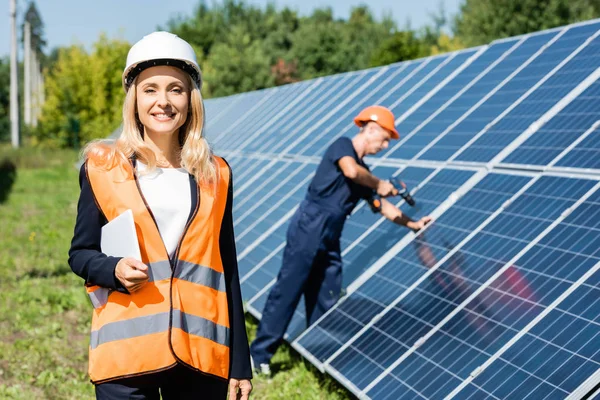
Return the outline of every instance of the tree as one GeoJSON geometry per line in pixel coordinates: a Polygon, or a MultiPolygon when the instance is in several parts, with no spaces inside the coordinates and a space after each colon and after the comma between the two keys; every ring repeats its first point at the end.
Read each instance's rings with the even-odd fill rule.
{"type": "MultiPolygon", "coordinates": [[[[34,1],[31,1],[28,6],[27,10],[24,17],[25,21],[29,22],[31,29],[31,45],[32,51],[34,51],[39,58],[43,67],[44,65],[43,51],[46,44],[44,29],[44,25],[34,1]]],[[[24,23],[21,28],[21,31],[24,32],[24,23]]],[[[23,41],[25,36],[23,32],[21,40],[23,41]]]]}
{"type": "Polygon", "coordinates": [[[10,140],[10,100],[9,96],[10,78],[10,62],[7,56],[3,58],[0,58],[0,142],[10,140]]]}
{"type": "Polygon", "coordinates": [[[448,52],[456,51],[465,48],[465,47],[458,37],[451,37],[445,34],[440,34],[435,44],[431,46],[430,51],[430,55],[435,55],[448,52]]]}
{"type": "Polygon", "coordinates": [[[380,66],[402,61],[414,59],[425,55],[421,43],[412,31],[395,32],[392,36],[382,42],[373,52],[370,60],[371,66],[380,66]]]}
{"type": "Polygon", "coordinates": [[[33,133],[32,144],[43,144],[61,147],[78,147],[89,140],[105,137],[117,127],[121,121],[121,110],[124,94],[121,83],[122,65],[130,46],[127,42],[109,39],[103,34],[93,46],[93,51],[89,55],[80,45],[59,49],[57,59],[53,67],[46,75],[46,101],[42,109],[39,128],[33,133]]]}
{"type": "Polygon", "coordinates": [[[461,11],[455,21],[454,31],[461,41],[469,46],[484,44],[499,38],[509,37],[550,28],[596,17],[600,15],[600,3],[595,0],[466,0],[461,7],[461,11]]]}
{"type": "Polygon", "coordinates": [[[371,65],[370,61],[379,44],[387,40],[396,29],[395,23],[390,16],[384,18],[381,23],[377,22],[374,18],[368,7],[364,5],[352,8],[350,17],[347,23],[343,25],[346,33],[346,45],[353,58],[352,70],[365,69],[371,65]]]}
{"type": "Polygon", "coordinates": [[[331,8],[315,9],[311,16],[301,20],[300,27],[292,34],[292,47],[289,54],[290,59],[297,60],[300,77],[305,79],[353,70],[356,63],[355,56],[349,46],[342,22],[333,20],[331,8]]]}
{"type": "Polygon", "coordinates": [[[214,46],[204,66],[204,73],[207,84],[205,91],[207,96],[224,96],[236,93],[265,88],[273,85],[273,78],[270,73],[270,66],[269,61],[263,51],[260,42],[253,42],[249,34],[240,26],[236,26],[230,32],[225,43],[219,43],[214,46]]]}

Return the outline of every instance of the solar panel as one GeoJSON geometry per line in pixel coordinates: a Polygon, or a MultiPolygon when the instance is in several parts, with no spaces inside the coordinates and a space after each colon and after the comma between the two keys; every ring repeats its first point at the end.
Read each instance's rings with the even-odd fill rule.
{"type": "Polygon", "coordinates": [[[258,319],[281,265],[288,226],[325,150],[337,137],[357,134],[352,119],[366,105],[379,104],[392,108],[402,137],[385,152],[367,159],[374,174],[384,179],[396,175],[406,182],[418,204],[411,208],[400,199],[391,200],[414,220],[429,213],[435,221],[416,234],[388,222],[361,202],[347,220],[341,239],[345,295],[322,318],[306,330],[303,304],[299,305],[285,338],[305,357],[361,398],[382,399],[435,398],[479,399],[584,398],[599,390],[600,374],[600,118],[594,117],[599,98],[600,58],[600,21],[595,20],[502,40],[480,47],[206,101],[207,136],[232,166],[235,184],[233,209],[242,292],[248,311],[258,319]]]}
{"type": "Polygon", "coordinates": [[[509,40],[493,44],[482,53],[467,67],[433,97],[407,118],[398,124],[397,129],[401,132],[406,132],[405,136],[386,153],[383,157],[390,158],[411,159],[436,137],[442,132],[478,100],[471,97],[461,97],[463,93],[467,92],[472,85],[483,78],[486,74],[490,70],[506,56],[516,49],[522,42],[515,40],[509,40]]]}

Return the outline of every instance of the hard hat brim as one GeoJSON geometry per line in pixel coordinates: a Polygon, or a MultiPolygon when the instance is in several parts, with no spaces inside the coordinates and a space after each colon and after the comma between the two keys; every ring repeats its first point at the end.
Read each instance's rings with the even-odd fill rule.
{"type": "Polygon", "coordinates": [[[192,79],[197,85],[200,90],[202,85],[201,71],[194,65],[186,61],[177,59],[164,58],[162,59],[154,59],[140,62],[131,66],[124,71],[122,81],[123,87],[126,92],[139,74],[146,69],[156,66],[170,66],[178,68],[189,74],[192,79]]]}

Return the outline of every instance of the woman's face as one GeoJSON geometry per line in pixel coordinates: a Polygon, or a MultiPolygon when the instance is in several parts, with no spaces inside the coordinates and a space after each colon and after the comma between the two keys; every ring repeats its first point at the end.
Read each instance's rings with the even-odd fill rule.
{"type": "Polygon", "coordinates": [[[190,97],[190,90],[186,73],[177,68],[168,66],[155,66],[142,71],[138,77],[136,91],[136,101],[138,116],[145,129],[145,133],[152,135],[173,135],[187,120],[190,97]]]}

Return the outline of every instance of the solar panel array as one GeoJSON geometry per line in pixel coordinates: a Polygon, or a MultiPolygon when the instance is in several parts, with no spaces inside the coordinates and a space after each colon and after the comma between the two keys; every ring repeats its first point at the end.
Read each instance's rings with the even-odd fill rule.
{"type": "Polygon", "coordinates": [[[392,200],[413,219],[432,214],[434,222],[416,234],[387,221],[360,203],[347,221],[342,238],[345,296],[317,322],[306,330],[303,305],[299,306],[286,336],[291,345],[323,371],[330,374],[360,398],[383,399],[441,398],[474,399],[578,399],[592,396],[600,384],[600,121],[600,21],[587,22],[497,41],[486,46],[206,101],[207,133],[218,153],[225,156],[234,170],[234,216],[242,290],[248,311],[260,319],[265,300],[280,268],[287,227],[308,186],[323,153],[337,137],[357,134],[351,118],[367,105],[380,104],[393,109],[401,139],[384,152],[367,160],[376,176],[383,178],[399,176],[410,188],[418,206],[411,208],[400,199],[392,200]]]}

